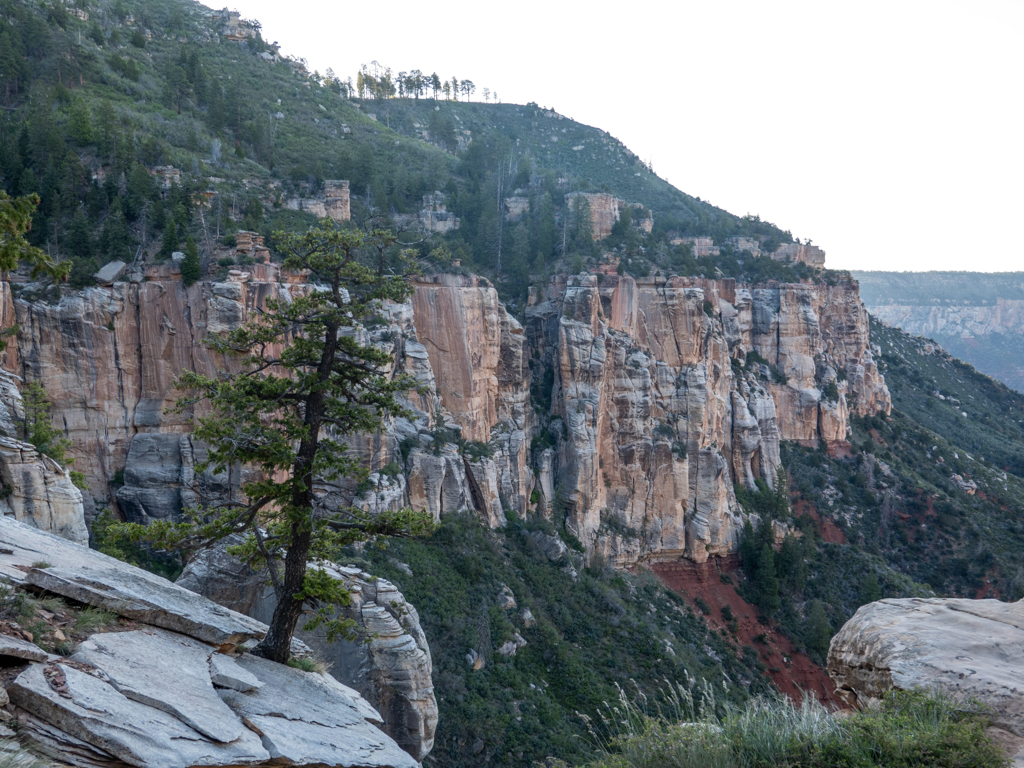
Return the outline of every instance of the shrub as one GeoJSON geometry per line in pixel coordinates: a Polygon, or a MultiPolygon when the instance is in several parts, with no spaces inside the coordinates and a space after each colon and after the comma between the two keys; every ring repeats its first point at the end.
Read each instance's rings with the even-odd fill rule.
{"type": "Polygon", "coordinates": [[[808,696],[798,705],[783,696],[754,698],[741,708],[728,707],[723,717],[716,716],[714,706],[694,706],[691,691],[681,688],[670,697],[680,721],[671,723],[663,716],[651,717],[623,697],[613,711],[618,732],[605,746],[605,754],[591,768],[768,768],[775,765],[796,768],[984,768],[1010,765],[1004,751],[985,731],[987,720],[978,707],[956,702],[938,693],[898,692],[888,694],[879,707],[839,718],[808,696]]]}

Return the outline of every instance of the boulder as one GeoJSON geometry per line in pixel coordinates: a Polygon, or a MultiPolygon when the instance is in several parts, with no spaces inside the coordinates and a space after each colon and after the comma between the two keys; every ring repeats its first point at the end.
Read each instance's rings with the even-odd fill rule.
{"type": "Polygon", "coordinates": [[[93,276],[97,283],[104,285],[111,285],[119,280],[125,272],[127,265],[124,261],[116,260],[108,263],[97,272],[93,276]]]}
{"type": "Polygon", "coordinates": [[[854,707],[868,706],[890,690],[939,689],[953,696],[974,699],[991,709],[993,725],[1024,738],[1024,601],[1005,603],[993,599],[885,599],[860,608],[830,642],[827,671],[835,683],[838,696],[854,707]]]}
{"type": "MultiPolygon", "coordinates": [[[[417,760],[422,760],[432,748],[438,714],[432,681],[432,664],[429,647],[416,610],[393,584],[354,568],[324,563],[318,566],[345,583],[352,596],[351,604],[344,612],[344,617],[354,620],[361,637],[353,642],[343,640],[327,641],[325,630],[299,631],[295,634],[330,665],[331,672],[336,678],[360,692],[370,704],[380,710],[384,731],[417,760]]],[[[262,621],[270,621],[277,601],[264,573],[250,569],[226,552],[226,547],[241,540],[232,538],[193,557],[178,580],[178,584],[262,621]]]]}

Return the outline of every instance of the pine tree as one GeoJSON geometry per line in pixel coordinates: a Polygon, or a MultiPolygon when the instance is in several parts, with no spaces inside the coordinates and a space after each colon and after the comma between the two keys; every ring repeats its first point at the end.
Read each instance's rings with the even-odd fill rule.
{"type": "Polygon", "coordinates": [[[754,580],[754,588],[757,605],[768,615],[774,614],[780,606],[778,584],[774,561],[773,551],[770,544],[764,544],[759,555],[757,568],[754,580]]]}
{"type": "Polygon", "coordinates": [[[538,215],[536,251],[544,259],[545,263],[552,257],[557,239],[557,232],[553,202],[550,194],[545,192],[540,202],[538,215]]]}
{"type": "Polygon", "coordinates": [[[12,199],[5,191],[0,190],[0,271],[8,272],[17,269],[20,262],[27,262],[31,267],[31,274],[35,279],[45,274],[57,282],[66,281],[70,265],[66,263],[58,264],[54,262],[41,250],[32,246],[23,237],[32,228],[32,217],[41,200],[37,195],[33,194],[12,199]]]}
{"type": "Polygon", "coordinates": [[[384,420],[405,412],[397,399],[415,383],[408,376],[391,377],[392,356],[375,346],[363,346],[351,329],[377,320],[383,301],[405,301],[411,289],[404,275],[384,275],[364,264],[364,236],[358,230],[340,230],[329,221],[304,234],[274,234],[285,269],[310,270],[312,279],[328,288],[284,302],[268,301],[266,310],[224,337],[207,336],[208,344],[217,352],[240,355],[243,370],[233,375],[224,372],[212,377],[188,371],[175,380],[175,387],[194,395],[178,402],[178,410],[188,412],[202,399],[207,415],[197,419],[194,435],[208,446],[209,459],[196,469],[221,473],[238,464],[261,469],[260,478],[244,484],[245,503],[187,510],[185,521],[118,525],[117,533],[134,541],[146,540],[161,548],[192,549],[211,545],[233,533],[246,533],[246,541],[234,550],[250,564],[265,567],[278,600],[266,635],[252,653],[283,664],[290,659],[291,639],[303,614],[307,631],[323,626],[329,642],[337,638],[352,638],[354,623],[337,612],[351,601],[344,584],[308,564],[353,543],[380,537],[418,535],[433,527],[429,515],[408,510],[368,513],[358,508],[329,509],[314,493],[314,480],[335,482],[345,477],[364,478],[368,473],[357,456],[348,453],[345,436],[377,432],[384,420]]]}
{"type": "Polygon", "coordinates": [[[128,257],[129,235],[120,199],[116,195],[111,205],[111,211],[104,224],[100,240],[100,250],[107,258],[124,260],[128,257]]]}
{"type": "Polygon", "coordinates": [[[71,137],[77,145],[81,147],[89,145],[93,142],[93,133],[89,110],[82,98],[78,96],[73,103],[70,114],[68,128],[71,137]]]}
{"type": "Polygon", "coordinates": [[[80,208],[75,214],[69,227],[67,236],[64,242],[67,253],[73,257],[81,259],[89,259],[93,254],[93,245],[88,220],[80,208]]]}
{"type": "Polygon", "coordinates": [[[190,235],[187,239],[184,249],[185,257],[181,264],[181,271],[183,283],[186,287],[190,286],[199,280],[201,276],[201,267],[198,248],[193,238],[190,235]]]}
{"type": "Polygon", "coordinates": [[[807,649],[818,659],[822,659],[827,654],[832,634],[832,628],[821,600],[814,600],[811,605],[805,621],[805,633],[807,649]]]}
{"type": "Polygon", "coordinates": [[[883,596],[876,573],[872,570],[862,583],[860,591],[860,604],[863,605],[881,600],[883,596]]]}
{"type": "Polygon", "coordinates": [[[173,253],[179,250],[179,241],[174,217],[172,216],[167,219],[164,231],[160,253],[161,258],[165,259],[170,258],[173,253]]]}
{"type": "Polygon", "coordinates": [[[594,243],[591,210],[587,199],[582,195],[575,195],[572,201],[571,207],[572,211],[571,250],[577,253],[588,255],[592,254],[594,243]]]}

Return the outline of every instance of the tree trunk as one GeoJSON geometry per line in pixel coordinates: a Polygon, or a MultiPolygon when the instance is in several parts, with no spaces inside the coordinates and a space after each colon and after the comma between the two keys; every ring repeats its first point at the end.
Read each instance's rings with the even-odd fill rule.
{"type": "MultiPolygon", "coordinates": [[[[283,664],[287,663],[291,656],[291,641],[303,608],[303,601],[295,599],[294,595],[302,591],[311,539],[311,532],[307,531],[294,536],[285,559],[285,569],[281,593],[266,635],[252,652],[259,656],[283,664]]],[[[293,524],[293,532],[297,526],[293,524]]]]}
{"type": "MultiPolygon", "coordinates": [[[[291,503],[295,511],[291,512],[291,540],[287,549],[282,587],[277,597],[278,601],[266,635],[252,652],[257,655],[282,664],[287,663],[290,657],[291,641],[303,609],[304,599],[295,599],[295,595],[302,592],[313,538],[312,523],[314,497],[312,492],[314,479],[311,469],[318,449],[318,437],[324,414],[324,393],[317,390],[309,393],[306,404],[304,421],[308,429],[306,437],[301,441],[293,467],[294,476],[302,480],[301,486],[294,487],[291,503]]],[[[318,370],[319,378],[324,382],[330,377],[337,347],[338,326],[328,321],[325,330],[324,348],[318,370]]]]}

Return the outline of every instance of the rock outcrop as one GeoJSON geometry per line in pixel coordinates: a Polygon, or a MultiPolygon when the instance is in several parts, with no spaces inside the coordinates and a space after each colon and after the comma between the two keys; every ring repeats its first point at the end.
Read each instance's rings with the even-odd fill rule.
{"type": "Polygon", "coordinates": [[[698,562],[735,550],[741,519],[731,486],[738,480],[752,486],[759,477],[772,486],[780,466],[779,440],[832,442],[845,439],[849,414],[888,411],[891,400],[869,350],[866,314],[858,299],[856,285],[785,285],[744,289],[733,281],[690,278],[608,278],[599,283],[594,275],[552,281],[545,292],[532,296],[526,327],[532,361],[553,368],[551,431],[557,432],[557,474],[571,529],[588,548],[623,564],[643,558],[687,557],[698,562]]]}
{"type": "MultiPolygon", "coordinates": [[[[506,512],[563,510],[570,528],[592,555],[599,554],[622,566],[648,558],[703,560],[734,551],[743,519],[733,491],[733,482],[773,484],[780,469],[780,442],[832,443],[846,439],[849,416],[889,411],[891,401],[870,349],[867,318],[854,282],[742,286],[731,280],[594,275],[557,277],[533,293],[521,323],[509,314],[486,279],[437,274],[416,280],[410,303],[388,305],[384,324],[360,331],[362,339],[394,354],[391,373],[411,375],[418,385],[405,396],[410,415],[397,419],[378,435],[352,438],[373,469],[368,490],[342,484],[322,488],[324,505],[355,504],[369,511],[412,506],[435,517],[470,509],[493,528],[505,524],[506,512]]],[[[43,382],[94,497],[130,520],[173,519],[203,491],[222,497],[237,495],[242,477],[195,476],[204,451],[188,435],[195,413],[167,412],[174,399],[173,378],[181,369],[210,373],[236,365],[203,346],[204,335],[232,329],[269,298],[286,298],[304,287],[269,263],[220,283],[199,283],[186,290],[169,268],[151,269],[148,281],[68,293],[58,305],[14,301],[19,327],[18,355],[6,363],[43,382]]]]}
{"type": "MultiPolygon", "coordinates": [[[[277,765],[414,768],[419,764],[379,728],[384,720],[358,693],[327,674],[306,672],[237,652],[241,643],[264,635],[267,626],[142,570],[8,518],[0,517],[0,572],[16,583],[30,584],[34,589],[103,608],[143,624],[138,629],[91,635],[70,659],[49,655],[22,640],[3,638],[0,650],[8,662],[28,662],[7,690],[11,702],[20,709],[21,732],[41,751],[67,764],[89,768],[118,763],[146,767],[277,765]],[[42,555],[60,565],[40,566],[42,555]]],[[[295,651],[309,653],[300,643],[295,651]]]]}
{"type": "Polygon", "coordinates": [[[619,199],[608,193],[590,193],[578,192],[566,194],[566,202],[571,208],[574,204],[574,198],[580,197],[586,200],[590,211],[593,240],[598,241],[604,239],[610,235],[615,224],[619,222],[624,208],[632,208],[638,212],[634,217],[634,224],[649,234],[653,228],[653,218],[649,211],[642,217],[639,212],[643,210],[642,206],[619,199]]]}
{"type": "MultiPolygon", "coordinates": [[[[318,566],[346,585],[353,599],[342,616],[354,621],[358,636],[352,640],[328,641],[324,630],[298,631],[296,636],[312,648],[319,658],[328,663],[333,677],[356,690],[382,715],[382,729],[419,762],[432,748],[438,713],[431,676],[432,668],[430,650],[415,609],[389,581],[375,578],[359,569],[323,563],[318,566]]],[[[276,604],[273,590],[268,587],[266,573],[254,571],[226,553],[226,543],[200,553],[190,561],[177,583],[224,606],[262,621],[270,621],[276,604]]]]}
{"type": "MultiPolygon", "coordinates": [[[[991,599],[886,599],[861,607],[831,641],[827,669],[836,686],[836,694],[852,706],[869,706],[890,690],[939,689],[952,696],[976,700],[989,708],[993,725],[1017,736],[1020,747],[1024,742],[1024,601],[1005,603],[991,599]]],[[[1024,748],[1016,758],[1024,765],[1024,748]]]]}
{"type": "Polygon", "coordinates": [[[86,543],[89,538],[82,492],[73,483],[69,471],[51,458],[39,453],[33,445],[17,439],[25,416],[19,382],[13,375],[0,370],[0,489],[0,515],[7,515],[45,531],[55,533],[71,541],[86,543]]]}

